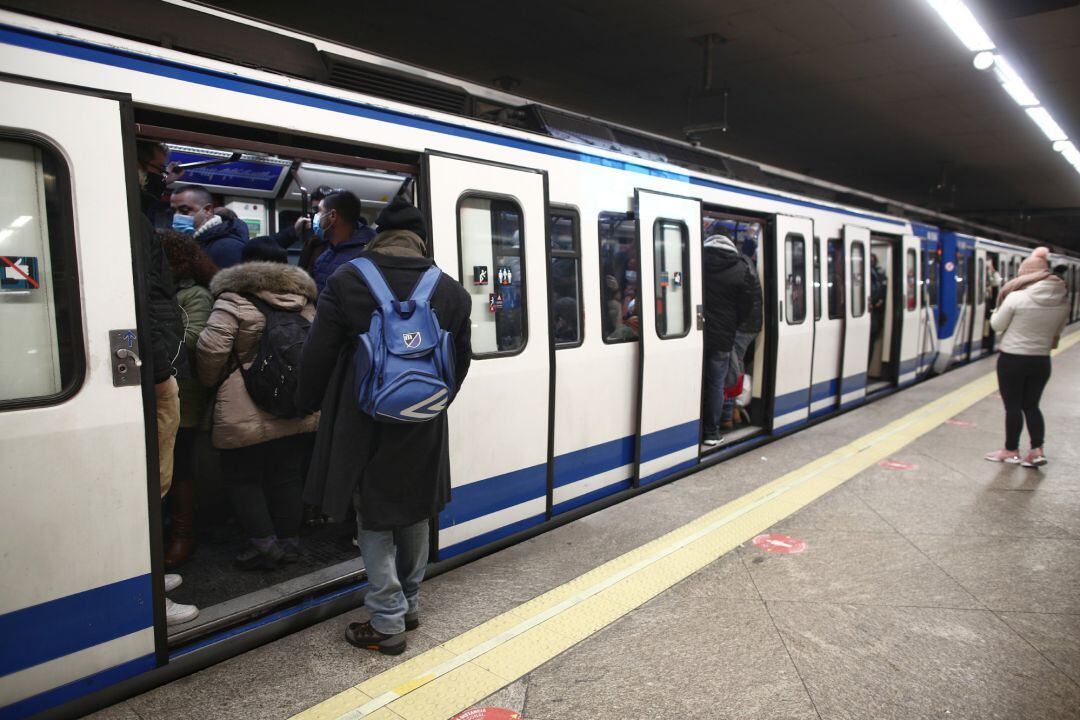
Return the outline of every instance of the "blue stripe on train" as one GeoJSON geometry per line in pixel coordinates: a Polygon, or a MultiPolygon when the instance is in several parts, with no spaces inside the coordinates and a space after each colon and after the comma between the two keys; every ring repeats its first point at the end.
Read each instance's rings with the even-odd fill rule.
{"type": "Polygon", "coordinates": [[[153,669],[157,665],[153,653],[143,656],[43,692],[0,708],[0,720],[20,720],[126,680],[153,669]]]}
{"type": "Polygon", "coordinates": [[[0,42],[68,57],[242,93],[376,120],[591,164],[668,179],[759,198],[902,226],[905,221],[804,199],[793,198],[769,191],[749,188],[710,179],[691,177],[683,173],[644,166],[632,162],[585,153],[531,140],[502,135],[486,130],[466,127],[348,100],[337,99],[317,92],[300,90],[173,61],[141,55],[135,52],[103,46],[70,38],[57,38],[33,31],[0,25],[0,42]]]}
{"type": "Polygon", "coordinates": [[[146,574],[10,612],[0,616],[0,675],[5,675],[128,635],[153,625],[151,576],[146,574]]]}

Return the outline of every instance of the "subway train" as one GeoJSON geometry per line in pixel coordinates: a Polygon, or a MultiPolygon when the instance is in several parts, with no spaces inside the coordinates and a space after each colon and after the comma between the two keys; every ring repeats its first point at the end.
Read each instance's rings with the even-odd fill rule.
{"type": "MultiPolygon", "coordinates": [[[[628,129],[415,71],[346,47],[180,2],[176,8],[256,35],[268,64],[310,51],[324,65],[314,72],[234,61],[178,43],[171,47],[28,14],[0,10],[0,176],[3,341],[0,348],[0,718],[72,716],[182,675],[360,604],[364,570],[347,526],[307,518],[304,562],[278,574],[241,574],[226,563],[238,531],[225,506],[211,448],[201,450],[198,519],[201,546],[181,570],[185,584],[173,597],[200,605],[200,618],[183,625],[166,625],[154,391],[149,367],[146,286],[140,242],[136,141],[153,140],[191,169],[178,181],[204,184],[258,236],[295,221],[309,189],[323,184],[356,192],[369,218],[406,186],[428,219],[432,258],[462,283],[472,298],[473,369],[449,413],[452,501],[433,522],[433,572],[443,571],[995,351],[987,315],[990,264],[1007,280],[1034,243],[933,214],[628,129]],[[704,237],[727,234],[756,265],[763,289],[764,327],[752,348],[742,425],[714,447],[702,444],[704,237]],[[884,274],[887,305],[872,329],[871,275],[884,274]]],[[[1080,261],[1055,253],[1069,287],[1072,322],[1080,318],[1080,261]]]]}

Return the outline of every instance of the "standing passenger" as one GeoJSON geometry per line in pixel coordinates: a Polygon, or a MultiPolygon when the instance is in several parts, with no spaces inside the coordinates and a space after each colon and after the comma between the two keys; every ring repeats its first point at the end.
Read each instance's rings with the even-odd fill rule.
{"type": "MultiPolygon", "coordinates": [[[[748,312],[741,318],[735,333],[726,385],[732,388],[738,381],[740,376],[744,375],[748,364],[746,359],[749,347],[755,340],[763,325],[762,290],[755,263],[747,254],[739,254],[746,267],[746,277],[752,301],[748,312]]],[[[720,430],[729,430],[733,429],[733,415],[737,394],[725,399],[721,419],[720,430]]]]}
{"type": "Polygon", "coordinates": [[[1039,405],[1040,399],[1051,373],[1050,350],[1056,347],[1067,320],[1066,287],[1062,279],[1050,272],[1047,247],[1039,247],[1020,266],[1018,276],[1004,285],[998,299],[998,306],[990,320],[995,332],[1002,333],[997,369],[999,388],[1006,412],[1006,439],[1005,448],[986,455],[985,459],[995,462],[1018,463],[1026,467],[1039,467],[1047,463],[1043,448],[1045,428],[1039,405]],[[1025,418],[1031,443],[1031,450],[1022,460],[1019,454],[1019,441],[1025,418]]]}
{"type": "MultiPolygon", "coordinates": [[[[400,654],[407,647],[404,632],[419,625],[419,587],[427,564],[430,520],[442,510],[450,496],[446,411],[423,423],[379,423],[361,410],[354,390],[356,336],[368,330],[376,304],[358,269],[348,264],[332,273],[320,297],[316,317],[303,351],[297,403],[301,410],[323,409],[304,500],[338,521],[343,520],[354,497],[359,531],[359,543],[370,585],[365,601],[371,619],[348,625],[345,638],[353,645],[387,654],[400,654]]],[[[369,243],[365,256],[378,267],[397,298],[408,298],[422,274],[434,265],[426,256],[426,231],[422,214],[399,196],[378,217],[379,234],[369,243]]],[[[457,388],[464,382],[471,360],[470,297],[461,285],[444,273],[430,300],[442,329],[452,334],[457,388]]]]}
{"type": "Polygon", "coordinates": [[[722,440],[720,432],[725,403],[725,387],[737,329],[750,316],[753,305],[752,287],[748,267],[730,238],[724,235],[711,235],[704,242],[705,363],[705,403],[704,444],[717,446],[722,440]]]}
{"type": "Polygon", "coordinates": [[[871,252],[870,257],[871,266],[870,275],[871,290],[870,301],[871,320],[870,325],[870,358],[874,356],[874,348],[883,330],[885,317],[888,279],[884,271],[880,266],[877,255],[871,252]]]}
{"type": "Polygon", "coordinates": [[[236,566],[243,570],[269,569],[298,559],[299,533],[302,521],[302,476],[303,434],[315,431],[318,415],[282,419],[261,408],[249,395],[240,364],[249,369],[260,351],[260,345],[270,312],[299,313],[309,321],[314,315],[315,288],[312,279],[301,269],[283,262],[265,261],[257,254],[266,247],[280,260],[286,252],[270,241],[252,244],[244,251],[253,259],[218,272],[209,286],[216,302],[197,344],[198,374],[205,386],[218,386],[213,412],[212,442],[221,452],[221,469],[226,481],[234,511],[251,544],[236,557],[236,566]]]}
{"type": "Polygon", "coordinates": [[[219,268],[223,269],[240,263],[243,249],[249,238],[249,230],[247,224],[236,218],[225,219],[216,213],[212,194],[201,185],[189,185],[176,190],[170,199],[173,212],[173,229],[193,236],[206,253],[219,268]]]}
{"type": "Polygon", "coordinates": [[[312,268],[312,275],[315,281],[317,293],[321,293],[329,277],[340,266],[358,257],[364,250],[369,241],[374,237],[374,232],[362,221],[360,200],[351,192],[343,190],[328,195],[321,201],[319,213],[315,216],[312,228],[314,235],[318,240],[327,242],[328,246],[316,259],[312,268]]]}

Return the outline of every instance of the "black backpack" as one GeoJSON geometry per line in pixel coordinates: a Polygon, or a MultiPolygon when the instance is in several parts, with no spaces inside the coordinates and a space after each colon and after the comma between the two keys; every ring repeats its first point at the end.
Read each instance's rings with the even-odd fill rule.
{"type": "Polygon", "coordinates": [[[259,408],[279,418],[295,418],[299,415],[295,402],[299,364],[303,346],[310,328],[310,321],[303,317],[299,311],[279,310],[253,295],[244,295],[264,315],[266,323],[250,368],[239,365],[247,393],[259,408]]]}

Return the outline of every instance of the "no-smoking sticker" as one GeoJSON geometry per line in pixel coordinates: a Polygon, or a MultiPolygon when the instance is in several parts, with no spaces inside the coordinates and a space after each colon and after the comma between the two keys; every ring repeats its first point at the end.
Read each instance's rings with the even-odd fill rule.
{"type": "Polygon", "coordinates": [[[879,462],[878,465],[884,468],[894,470],[915,470],[918,468],[917,464],[899,460],[891,459],[887,459],[879,462]]]}
{"type": "Polygon", "coordinates": [[[521,720],[520,713],[505,708],[491,707],[483,707],[481,708],[473,708],[462,712],[455,716],[450,720],[521,720]]]}
{"type": "Polygon", "coordinates": [[[945,421],[946,424],[954,426],[968,428],[976,426],[976,422],[952,418],[951,418],[945,421]]]}
{"type": "Polygon", "coordinates": [[[806,544],[804,540],[781,534],[761,534],[752,539],[753,544],[764,551],[785,554],[798,554],[804,552],[806,548],[806,544]]]}

